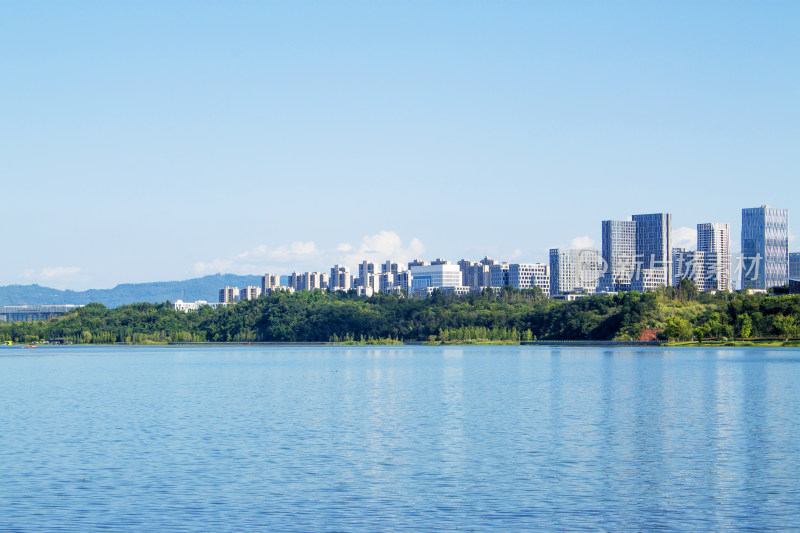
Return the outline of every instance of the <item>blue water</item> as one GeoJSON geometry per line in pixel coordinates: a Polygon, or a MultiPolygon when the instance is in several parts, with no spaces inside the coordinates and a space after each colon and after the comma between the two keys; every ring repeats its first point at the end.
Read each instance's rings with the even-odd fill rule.
{"type": "Polygon", "coordinates": [[[173,531],[297,531],[734,530],[800,529],[800,351],[787,349],[669,350],[655,348],[435,347],[41,347],[34,350],[0,348],[0,531],[168,530],[173,531]]]}

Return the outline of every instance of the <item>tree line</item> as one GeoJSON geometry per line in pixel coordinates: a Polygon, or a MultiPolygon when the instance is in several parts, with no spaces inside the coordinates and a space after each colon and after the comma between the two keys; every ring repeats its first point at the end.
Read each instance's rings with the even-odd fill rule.
{"type": "Polygon", "coordinates": [[[800,336],[800,297],[727,293],[713,295],[699,294],[690,284],[646,293],[626,292],[614,295],[593,295],[567,302],[548,299],[538,290],[517,290],[509,287],[463,296],[446,295],[436,290],[428,299],[415,299],[383,294],[363,298],[351,293],[330,293],[321,291],[277,292],[217,309],[207,307],[186,313],[174,310],[168,301],[160,304],[140,303],[111,309],[96,303],[45,321],[35,322],[0,323],[0,341],[28,343],[57,338],[75,344],[98,343],[231,342],[343,342],[347,343],[390,342],[515,342],[531,340],[637,340],[644,329],[655,329],[664,340],[756,338],[760,337],[787,338],[800,336]]]}

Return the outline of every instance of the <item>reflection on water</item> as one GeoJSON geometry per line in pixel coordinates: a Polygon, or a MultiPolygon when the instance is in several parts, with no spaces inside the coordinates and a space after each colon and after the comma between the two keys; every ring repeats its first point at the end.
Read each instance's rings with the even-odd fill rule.
{"type": "Polygon", "coordinates": [[[51,347],[22,356],[19,349],[0,349],[0,530],[168,529],[175,530],[510,530],[528,529],[685,530],[800,529],[800,471],[799,447],[800,360],[797,350],[676,350],[621,348],[469,347],[303,348],[285,347],[143,348],[51,347]]]}

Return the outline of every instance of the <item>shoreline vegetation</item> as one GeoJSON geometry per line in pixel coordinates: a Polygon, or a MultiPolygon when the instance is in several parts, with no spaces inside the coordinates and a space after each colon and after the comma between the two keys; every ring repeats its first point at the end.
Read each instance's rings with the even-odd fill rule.
{"type": "Polygon", "coordinates": [[[749,295],[738,293],[700,294],[689,280],[678,287],[664,288],[649,293],[627,292],[614,295],[585,296],[569,302],[547,299],[539,289],[523,290],[507,288],[462,296],[444,295],[436,290],[427,300],[381,294],[363,298],[351,293],[304,291],[291,294],[280,291],[217,309],[206,307],[186,313],[173,310],[171,302],[134,304],[111,308],[95,303],[45,321],[0,323],[0,344],[12,343],[30,345],[46,342],[77,344],[280,343],[307,343],[341,345],[386,345],[409,344],[451,345],[521,344],[584,345],[660,345],[668,347],[777,346],[800,347],[800,295],[749,295]]]}

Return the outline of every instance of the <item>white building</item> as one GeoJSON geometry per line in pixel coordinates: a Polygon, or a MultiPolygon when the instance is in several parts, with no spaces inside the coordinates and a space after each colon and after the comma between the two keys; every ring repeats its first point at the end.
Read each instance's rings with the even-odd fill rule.
{"type": "Polygon", "coordinates": [[[240,292],[239,301],[250,300],[257,299],[261,294],[261,288],[256,286],[247,286],[242,288],[240,292]]]}
{"type": "Polygon", "coordinates": [[[531,289],[534,287],[540,287],[546,296],[550,295],[550,266],[542,263],[534,263],[532,264],[510,264],[508,270],[508,284],[518,289],[531,289]]]}
{"type": "MultiPolygon", "coordinates": [[[[635,273],[631,288],[632,290],[640,292],[647,292],[652,291],[667,285],[667,273],[664,268],[658,267],[654,268],[644,268],[640,269],[635,273]]],[[[671,279],[671,270],[669,275],[671,279]]]]}
{"type": "Polygon", "coordinates": [[[215,309],[221,306],[224,306],[228,304],[222,303],[210,303],[206,301],[202,300],[198,300],[194,302],[185,302],[181,300],[177,300],[173,305],[174,310],[183,312],[196,311],[202,307],[207,306],[215,309]]]}
{"type": "Polygon", "coordinates": [[[219,290],[219,303],[234,303],[240,300],[239,299],[240,291],[238,287],[231,287],[227,286],[219,290]]]}
{"type": "Polygon", "coordinates": [[[262,278],[262,293],[267,294],[273,290],[280,287],[280,275],[267,273],[262,278]]]}
{"type": "Polygon", "coordinates": [[[411,294],[415,296],[423,297],[431,292],[428,289],[451,287],[463,287],[461,280],[461,273],[458,265],[442,264],[437,265],[421,266],[414,266],[410,268],[411,286],[411,294]]]}
{"type": "Polygon", "coordinates": [[[351,278],[349,267],[343,266],[338,264],[333,266],[330,271],[330,277],[328,283],[329,290],[334,291],[349,291],[352,285],[352,276],[351,278]]]}
{"type": "Polygon", "coordinates": [[[729,225],[725,223],[703,223],[697,225],[697,250],[706,254],[705,260],[707,264],[706,271],[706,290],[725,291],[732,291],[731,258],[729,238],[729,225]]]}
{"type": "Polygon", "coordinates": [[[673,282],[674,286],[678,286],[683,279],[689,279],[693,281],[699,292],[705,292],[711,290],[717,290],[716,283],[712,283],[711,279],[714,275],[717,261],[716,254],[682,248],[674,248],[672,253],[673,261],[673,282]]]}
{"type": "Polygon", "coordinates": [[[550,296],[574,292],[578,292],[592,294],[596,292],[603,272],[603,261],[598,251],[593,249],[570,249],[556,248],[550,250],[550,296]]]}
{"type": "Polygon", "coordinates": [[[296,291],[303,290],[307,290],[328,289],[328,274],[317,272],[310,272],[302,273],[292,272],[289,277],[289,286],[296,291]]]}
{"type": "Polygon", "coordinates": [[[387,260],[385,263],[381,264],[381,273],[385,273],[398,274],[400,270],[398,263],[392,262],[391,260],[387,260]]]}

